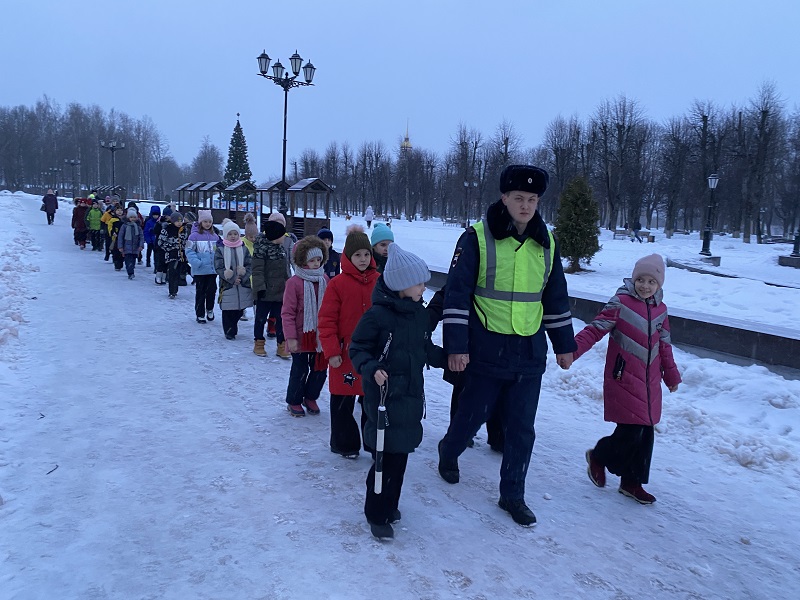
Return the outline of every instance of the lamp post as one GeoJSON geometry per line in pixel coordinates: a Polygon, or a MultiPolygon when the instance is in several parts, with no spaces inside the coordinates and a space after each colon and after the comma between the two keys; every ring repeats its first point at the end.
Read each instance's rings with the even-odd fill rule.
{"type": "Polygon", "coordinates": [[[53,188],[58,195],[58,175],[61,171],[61,169],[56,167],[52,167],[48,169],[50,174],[51,180],[53,183],[53,188]]]}
{"type": "Polygon", "coordinates": [[[464,205],[464,220],[463,225],[466,230],[469,226],[469,196],[470,188],[477,188],[478,184],[476,180],[471,182],[464,180],[463,185],[465,190],[464,205]]]}
{"type": "Polygon", "coordinates": [[[112,195],[116,194],[115,175],[115,155],[117,151],[125,149],[125,143],[123,142],[118,143],[117,141],[100,141],[100,146],[110,151],[112,159],[112,195]]]}
{"type": "Polygon", "coordinates": [[[714,205],[714,192],[717,186],[719,179],[718,175],[715,173],[708,176],[708,184],[710,191],[710,197],[707,212],[706,226],[704,231],[703,244],[700,254],[706,256],[711,256],[710,247],[714,205]]]}
{"type": "Polygon", "coordinates": [[[81,163],[79,159],[64,159],[65,165],[69,165],[72,169],[72,196],[73,200],[77,195],[76,186],[76,168],[80,166],[81,163]]]}
{"type": "Polygon", "coordinates": [[[316,69],[309,60],[302,68],[305,81],[298,81],[297,78],[300,73],[303,60],[296,51],[290,58],[291,69],[293,74],[291,78],[279,59],[272,67],[273,75],[267,75],[271,59],[264,51],[257,59],[259,67],[259,75],[273,82],[284,90],[283,146],[282,167],[282,173],[279,211],[286,216],[288,209],[286,202],[286,161],[288,94],[289,90],[295,87],[311,86],[316,69]]]}
{"type": "Polygon", "coordinates": [[[799,225],[796,231],[792,254],[789,255],[792,257],[800,257],[800,227],[799,225]]]}

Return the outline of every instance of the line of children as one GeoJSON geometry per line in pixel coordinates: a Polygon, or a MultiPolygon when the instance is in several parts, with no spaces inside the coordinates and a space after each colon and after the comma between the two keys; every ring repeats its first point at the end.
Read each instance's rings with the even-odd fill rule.
{"type": "Polygon", "coordinates": [[[422,259],[392,243],[388,249],[388,256],[384,271],[375,286],[371,306],[360,320],[353,333],[349,353],[354,366],[362,378],[365,395],[364,406],[367,418],[364,434],[366,443],[372,448],[376,447],[379,414],[378,406],[385,401],[385,417],[390,425],[385,430],[381,494],[375,492],[375,463],[367,474],[364,512],[373,535],[380,539],[393,537],[394,533],[391,524],[401,518],[398,505],[409,454],[420,445],[423,435],[422,420],[425,414],[425,401],[423,371],[426,364],[441,369],[446,363],[445,351],[432,343],[430,335],[430,319],[421,300],[425,285],[431,276],[426,264],[422,259]]]}
{"type": "Polygon", "coordinates": [[[604,420],[618,424],[612,434],[599,440],[594,448],[586,451],[589,479],[598,487],[605,487],[607,470],[621,478],[619,492],[643,504],[652,504],[657,499],[641,487],[648,482],[654,439],[654,425],[660,421],[662,406],[661,380],[672,393],[678,389],[681,378],[673,358],[667,309],[663,301],[665,266],[661,255],[652,254],[637,261],[630,279],[626,279],[595,319],[576,335],[577,351],[573,354],[576,360],[607,334],[611,334],[608,344],[603,381],[604,420]]]}
{"type": "Polygon", "coordinates": [[[250,279],[252,272],[252,258],[247,248],[243,243],[238,225],[226,218],[223,222],[223,236],[222,245],[217,246],[214,258],[214,268],[220,279],[220,291],[219,302],[222,313],[222,323],[225,336],[227,340],[235,340],[238,330],[238,323],[244,308],[253,305],[252,291],[250,285],[250,279]]]}
{"type": "Polygon", "coordinates": [[[214,321],[214,305],[217,288],[217,274],[215,269],[214,260],[217,248],[222,242],[219,232],[214,226],[211,210],[198,210],[198,221],[192,225],[191,232],[188,237],[185,252],[188,262],[191,267],[192,278],[195,286],[195,311],[197,323],[204,324],[208,321],[214,321]]]}
{"type": "Polygon", "coordinates": [[[252,290],[256,300],[254,326],[254,352],[257,356],[266,357],[265,342],[265,326],[270,318],[274,318],[277,341],[277,357],[289,359],[291,355],[286,348],[281,312],[288,277],[285,266],[286,252],[283,243],[286,231],[284,226],[278,221],[267,221],[264,225],[264,232],[256,237],[253,246],[252,290]]]}
{"type": "Polygon", "coordinates": [[[318,329],[318,312],[324,298],[328,280],[321,266],[326,262],[327,249],[321,239],[314,235],[304,237],[295,246],[293,256],[296,273],[286,283],[281,312],[282,321],[287,347],[293,356],[286,397],[287,409],[293,417],[305,417],[304,406],[312,416],[321,413],[317,402],[326,378],[326,371],[318,329]]]}
{"type": "Polygon", "coordinates": [[[362,377],[355,369],[349,356],[352,334],[362,316],[372,306],[372,293],[379,275],[372,256],[370,240],[360,225],[351,225],[347,230],[341,263],[342,273],[329,281],[319,313],[319,324],[320,340],[324,356],[328,361],[328,380],[330,395],[330,419],[331,423],[330,450],[347,458],[357,458],[362,445],[361,434],[366,418],[363,407],[361,428],[356,422],[353,416],[356,397],[363,397],[362,377]]]}
{"type": "Polygon", "coordinates": [[[122,223],[118,231],[116,242],[118,252],[122,254],[129,280],[135,279],[135,268],[137,260],[144,246],[144,238],[141,226],[138,211],[132,207],[127,209],[127,222],[122,223]]]}

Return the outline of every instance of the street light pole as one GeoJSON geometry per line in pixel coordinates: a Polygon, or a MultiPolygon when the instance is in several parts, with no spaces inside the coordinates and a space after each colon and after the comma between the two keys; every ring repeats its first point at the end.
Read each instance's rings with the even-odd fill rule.
{"type": "Polygon", "coordinates": [[[715,173],[707,177],[710,193],[710,197],[707,212],[706,226],[704,231],[703,244],[700,254],[706,256],[711,256],[710,247],[714,205],[714,192],[717,186],[719,179],[718,175],[715,173]]]}
{"type": "Polygon", "coordinates": [[[64,163],[71,166],[72,170],[72,195],[73,199],[77,197],[76,184],[76,168],[80,166],[81,162],[79,159],[64,159],[64,163]]]}
{"type": "Polygon", "coordinates": [[[100,146],[110,151],[112,159],[112,195],[116,194],[115,173],[115,155],[118,150],[125,150],[125,142],[110,141],[106,142],[104,141],[100,141],[100,146]]]}
{"type": "Polygon", "coordinates": [[[800,257],[800,227],[799,225],[796,231],[792,254],[789,255],[792,257],[800,257]]]}
{"type": "Polygon", "coordinates": [[[313,64],[309,61],[302,67],[303,60],[296,51],[290,58],[291,69],[293,74],[291,78],[279,59],[272,67],[273,75],[267,75],[271,59],[264,50],[257,58],[259,66],[259,75],[273,82],[284,90],[284,109],[282,163],[282,173],[279,211],[286,216],[288,209],[286,202],[286,190],[288,186],[286,180],[287,123],[288,113],[288,93],[291,88],[304,86],[313,86],[312,82],[316,69],[313,64]],[[297,81],[298,77],[302,68],[305,81],[297,81]]]}

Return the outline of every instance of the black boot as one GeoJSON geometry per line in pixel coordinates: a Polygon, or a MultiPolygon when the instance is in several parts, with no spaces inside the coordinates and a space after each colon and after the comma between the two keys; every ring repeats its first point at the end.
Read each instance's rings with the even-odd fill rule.
{"type": "Polygon", "coordinates": [[[522,526],[531,527],[536,525],[536,518],[534,514],[525,503],[524,499],[511,500],[507,500],[501,497],[498,503],[498,506],[509,513],[514,521],[522,526]]]}
{"type": "Polygon", "coordinates": [[[460,474],[457,460],[445,460],[442,456],[441,446],[443,441],[441,439],[438,445],[439,459],[438,470],[441,477],[447,482],[451,484],[455,484],[459,482],[460,474]]]}
{"type": "Polygon", "coordinates": [[[369,523],[371,532],[373,536],[379,539],[389,539],[394,537],[394,531],[391,525],[389,524],[380,525],[372,523],[369,523]]]}

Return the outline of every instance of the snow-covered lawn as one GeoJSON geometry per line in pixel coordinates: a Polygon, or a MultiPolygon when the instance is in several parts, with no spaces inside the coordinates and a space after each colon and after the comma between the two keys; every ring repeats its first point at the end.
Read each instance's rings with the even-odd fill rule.
{"type": "MultiPolygon", "coordinates": [[[[143,266],[131,282],[96,253],[78,250],[72,242],[68,208],[58,211],[55,225],[47,227],[37,197],[0,192],[2,246],[0,259],[0,598],[17,599],[472,598],[795,598],[800,594],[797,508],[800,504],[800,380],[787,380],[759,366],[739,367],[675,350],[684,381],[677,393],[666,395],[648,488],[659,500],[647,508],[617,494],[614,476],[606,489],[596,489],[587,478],[583,452],[614,427],[602,421],[603,342],[564,373],[552,361],[543,381],[536,443],[527,482],[527,501],[540,520],[536,529],[519,528],[496,506],[499,458],[485,443],[485,433],[461,458],[462,483],[452,487],[436,473],[436,444],[447,428],[450,389],[436,369],[426,372],[427,415],[425,440],[409,460],[395,540],[382,543],[372,539],[362,513],[367,456],[349,462],[328,451],[327,390],[321,400],[322,416],[291,419],[283,399],[290,364],[274,357],[275,341],[267,341],[268,359],[254,356],[247,322],[234,342],[224,340],[219,321],[201,327],[193,321],[193,287],[182,288],[173,302],[143,266]]],[[[723,268],[753,278],[733,280],[668,269],[664,298],[671,307],[796,329],[799,290],[764,286],[763,280],[800,286],[798,271],[777,266],[776,255],[788,247],[744,245],[741,241],[716,239],[711,248],[723,256],[723,268]]],[[[609,297],[640,255],[656,251],[674,258],[694,258],[701,242],[695,237],[648,244],[606,239],[589,272],[569,277],[569,287],[609,297]]],[[[434,223],[392,223],[399,244],[422,254],[432,266],[446,267],[460,230],[434,223]]],[[[335,218],[331,226],[341,248],[346,221],[335,218]]]]}

